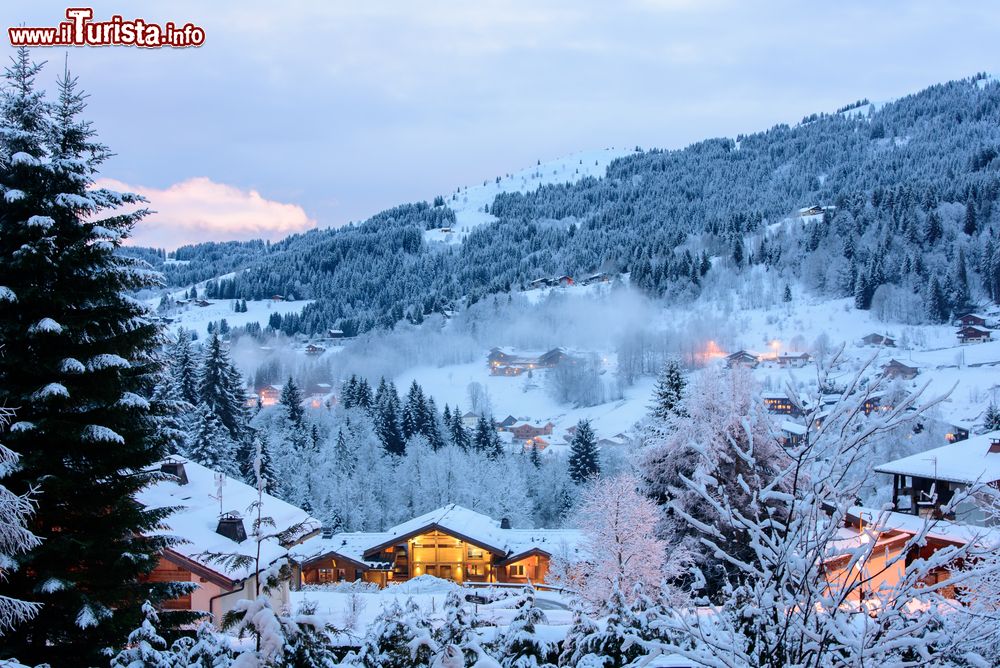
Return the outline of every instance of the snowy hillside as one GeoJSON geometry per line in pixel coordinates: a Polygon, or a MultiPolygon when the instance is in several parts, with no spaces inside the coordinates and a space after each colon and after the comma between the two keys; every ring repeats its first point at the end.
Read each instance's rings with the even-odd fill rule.
{"type": "Polygon", "coordinates": [[[500,178],[499,182],[493,177],[482,184],[460,188],[457,192],[446,198],[446,205],[455,212],[456,224],[451,233],[437,229],[425,231],[425,238],[429,241],[453,243],[460,242],[472,227],[486,223],[495,222],[498,218],[483,211],[484,207],[492,204],[498,194],[512,192],[530,192],[543,185],[554,183],[574,183],[586,177],[603,177],[609,164],[615,159],[629,154],[634,151],[610,147],[610,148],[581,151],[562,158],[526,168],[500,178]]]}

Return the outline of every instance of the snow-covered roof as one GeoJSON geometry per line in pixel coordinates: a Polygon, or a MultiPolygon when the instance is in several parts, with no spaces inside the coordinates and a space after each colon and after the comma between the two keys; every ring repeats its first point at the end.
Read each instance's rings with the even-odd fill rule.
{"type": "MultiPolygon", "coordinates": [[[[253,518],[248,508],[257,501],[258,491],[253,487],[231,477],[224,477],[220,502],[215,471],[183,458],[172,458],[183,463],[188,483],[183,485],[174,480],[158,482],[137,494],[137,501],[147,507],[179,507],[165,521],[166,527],[158,533],[175,536],[185,541],[171,547],[171,551],[217,573],[230,580],[239,582],[253,574],[253,568],[231,568],[205,558],[202,553],[221,553],[254,556],[257,544],[251,535],[253,518]],[[234,511],[244,516],[244,526],[249,538],[239,543],[216,532],[221,513],[234,511]]],[[[262,516],[272,518],[276,526],[264,528],[268,533],[277,533],[301,524],[301,528],[290,537],[292,541],[299,540],[319,529],[322,524],[303,510],[268,494],[263,494],[262,516]]],[[[267,566],[287,554],[287,549],[274,538],[261,544],[261,567],[267,566]]]]}
{"type": "Polygon", "coordinates": [[[576,529],[501,529],[501,522],[478,512],[454,504],[450,504],[392,527],[387,532],[358,532],[337,534],[329,538],[313,538],[291,549],[292,556],[303,562],[331,553],[336,553],[362,564],[374,565],[370,557],[375,549],[395,544],[428,530],[440,530],[488,549],[506,560],[538,549],[550,555],[557,554],[571,559],[581,554],[582,534],[576,529]]]}
{"type": "Polygon", "coordinates": [[[377,566],[374,562],[365,559],[364,554],[371,547],[382,543],[390,539],[390,534],[383,532],[344,532],[328,537],[317,536],[291,548],[289,552],[293,559],[301,563],[325,556],[333,553],[367,566],[377,566]]]}
{"type": "Polygon", "coordinates": [[[874,467],[876,472],[915,476],[931,479],[965,484],[986,483],[1000,480],[1000,452],[990,453],[991,441],[1000,440],[1000,431],[995,431],[919,453],[874,467]]]}
{"type": "Polygon", "coordinates": [[[807,427],[799,423],[785,420],[787,421],[782,421],[780,427],[783,432],[796,435],[805,435],[807,431],[807,427]]]}
{"type": "Polygon", "coordinates": [[[961,544],[972,542],[980,545],[987,544],[995,545],[1000,544],[1000,529],[993,527],[989,528],[962,524],[942,519],[933,520],[907,513],[880,510],[856,506],[849,509],[849,513],[856,517],[871,517],[880,519],[880,529],[884,531],[900,531],[914,535],[924,530],[925,525],[929,526],[926,535],[930,538],[961,544]]]}

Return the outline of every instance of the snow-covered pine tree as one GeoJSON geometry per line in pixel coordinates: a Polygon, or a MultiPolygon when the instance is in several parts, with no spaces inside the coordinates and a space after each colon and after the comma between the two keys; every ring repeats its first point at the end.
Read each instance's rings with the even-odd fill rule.
{"type": "Polygon", "coordinates": [[[247,433],[246,395],[243,389],[240,375],[230,360],[229,355],[218,335],[213,335],[207,342],[199,373],[199,400],[209,408],[228,431],[232,440],[239,443],[248,437],[247,433]]]}
{"type": "Polygon", "coordinates": [[[599,450],[596,444],[596,438],[589,420],[580,420],[576,426],[576,431],[571,441],[569,456],[569,470],[571,478],[578,484],[600,474],[599,450]]]}
{"type": "Polygon", "coordinates": [[[161,364],[155,352],[162,340],[146,306],[130,296],[133,291],[155,287],[158,279],[145,262],[117,255],[116,250],[146,209],[125,213],[119,208],[141,204],[141,197],[91,188],[98,168],[109,154],[80,115],[86,107],[75,78],[66,71],[60,79],[58,100],[50,107],[33,83],[40,69],[22,48],[13,59],[0,100],[0,186],[4,204],[0,212],[0,316],[0,405],[18,406],[18,419],[5,440],[23,458],[7,484],[18,495],[37,487],[37,510],[31,527],[43,543],[14,559],[0,592],[17,599],[37,600],[44,605],[37,616],[4,641],[0,656],[15,656],[31,664],[94,665],[108,661],[101,648],[121,646],[141,620],[141,603],[148,598],[154,603],[181,594],[174,584],[141,582],[171,539],[147,536],[169,515],[169,509],[148,509],[134,503],[134,495],[159,477],[151,468],[165,453],[162,418],[147,401],[161,364]]]}
{"type": "MultiPolygon", "coordinates": [[[[34,510],[34,505],[28,493],[19,495],[12,492],[0,483],[0,564],[7,568],[14,563],[14,555],[25,552],[39,544],[39,539],[26,527],[34,510]]],[[[37,613],[38,604],[0,595],[0,636],[4,635],[19,623],[31,618],[37,613]]],[[[0,480],[17,468],[19,457],[0,442],[0,480]]],[[[0,407],[0,434],[14,415],[14,410],[0,407]]],[[[17,573],[8,573],[6,577],[16,577],[17,573]]]]}
{"type": "Polygon", "coordinates": [[[208,468],[231,477],[240,477],[235,456],[236,452],[236,446],[230,437],[229,433],[208,406],[202,404],[197,408],[194,428],[187,446],[187,455],[194,461],[208,468]]]}
{"type": "Polygon", "coordinates": [[[572,622],[562,643],[557,665],[561,667],[575,668],[578,662],[577,652],[581,641],[585,638],[598,631],[598,625],[591,619],[587,615],[579,605],[573,605],[573,610],[572,622]]]}
{"type": "Polygon", "coordinates": [[[620,590],[615,586],[606,602],[605,608],[607,614],[603,628],[595,628],[575,641],[575,646],[570,665],[580,665],[588,655],[602,659],[601,665],[607,668],[621,668],[627,665],[645,653],[639,626],[639,621],[632,613],[625,601],[620,590]]]}
{"type": "Polygon", "coordinates": [[[477,624],[475,613],[457,591],[450,591],[446,596],[443,607],[445,617],[444,621],[434,632],[433,636],[439,647],[444,648],[451,646],[458,648],[464,656],[464,665],[471,666],[476,660],[481,649],[474,628],[477,624]]]}
{"type": "Polygon", "coordinates": [[[472,440],[468,431],[463,424],[461,411],[457,405],[452,413],[449,428],[449,432],[452,443],[463,450],[468,450],[472,444],[472,440]]]}
{"type": "Polygon", "coordinates": [[[162,434],[166,442],[165,448],[167,453],[172,454],[187,455],[188,443],[194,432],[195,422],[192,415],[194,407],[183,398],[170,370],[166,369],[160,374],[150,399],[150,403],[154,411],[164,415],[162,429],[162,434]]]}
{"type": "Polygon", "coordinates": [[[650,409],[651,415],[662,422],[665,422],[684,413],[683,404],[684,393],[686,382],[679,361],[673,357],[665,362],[656,382],[654,389],[653,403],[650,409]]]}
{"type": "Polygon", "coordinates": [[[503,634],[498,639],[497,655],[503,668],[537,668],[553,661],[556,648],[539,636],[536,626],[548,622],[544,612],[535,605],[535,589],[530,586],[525,588],[524,599],[519,611],[503,634]]]}
{"type": "Polygon", "coordinates": [[[186,651],[182,657],[176,649],[174,652],[178,660],[175,668],[229,668],[232,663],[232,653],[225,636],[220,637],[210,622],[203,622],[198,626],[193,644],[186,651]]]}
{"type": "Polygon", "coordinates": [[[995,403],[991,401],[984,416],[984,429],[989,432],[1000,430],[1000,409],[995,403]]]}
{"type": "Polygon", "coordinates": [[[385,450],[391,454],[402,455],[405,450],[405,441],[402,434],[400,423],[400,399],[393,383],[388,382],[382,377],[375,395],[373,409],[373,418],[375,430],[385,450]]]}
{"type": "Polygon", "coordinates": [[[191,333],[181,327],[177,334],[177,341],[170,346],[170,367],[174,382],[181,397],[190,404],[195,405],[201,401],[201,396],[199,378],[199,366],[198,359],[191,341],[191,333]]]}
{"type": "Polygon", "coordinates": [[[409,388],[402,411],[401,424],[403,437],[407,440],[416,434],[426,434],[427,428],[427,413],[425,397],[422,389],[414,379],[409,388]]]}
{"type": "Polygon", "coordinates": [[[175,668],[174,657],[167,648],[166,642],[158,633],[154,625],[160,621],[156,610],[147,600],[142,607],[144,618],[140,626],[129,634],[127,647],[113,657],[110,664],[112,668],[175,668]]]}
{"type": "Polygon", "coordinates": [[[358,654],[357,659],[364,668],[413,668],[429,665],[428,656],[423,656],[423,662],[411,649],[411,643],[420,636],[420,632],[408,623],[407,616],[396,601],[390,605],[386,605],[370,627],[358,654]]]}

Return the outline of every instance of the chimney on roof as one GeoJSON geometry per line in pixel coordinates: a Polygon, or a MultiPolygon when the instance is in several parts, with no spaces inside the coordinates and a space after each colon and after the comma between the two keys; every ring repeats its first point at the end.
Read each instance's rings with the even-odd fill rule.
{"type": "Polygon", "coordinates": [[[994,437],[990,440],[989,452],[988,452],[992,454],[1000,453],[1000,438],[994,437]]]}
{"type": "Polygon", "coordinates": [[[321,530],[322,538],[327,539],[332,538],[335,533],[335,528],[328,526],[323,526],[321,530]]]}
{"type": "Polygon", "coordinates": [[[221,514],[216,531],[218,534],[226,537],[235,542],[240,543],[247,539],[244,523],[242,518],[235,510],[221,514]]]}
{"type": "Polygon", "coordinates": [[[503,529],[507,530],[511,529],[511,524],[509,519],[505,517],[501,519],[500,524],[500,528],[503,529]]]}
{"type": "Polygon", "coordinates": [[[186,473],[183,462],[176,460],[169,460],[161,463],[160,472],[177,477],[179,485],[184,485],[188,483],[188,479],[186,473]]]}

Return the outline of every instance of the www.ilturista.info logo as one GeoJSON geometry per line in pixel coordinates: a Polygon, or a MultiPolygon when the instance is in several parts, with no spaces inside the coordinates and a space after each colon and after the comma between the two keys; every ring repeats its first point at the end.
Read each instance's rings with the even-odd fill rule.
{"type": "Polygon", "coordinates": [[[168,47],[179,48],[201,46],[205,40],[205,30],[189,22],[180,27],[171,21],[162,25],[151,23],[139,18],[128,20],[119,15],[113,15],[109,21],[93,22],[93,8],[68,8],[65,13],[67,20],[54,27],[9,27],[8,32],[11,44],[16,47],[75,46],[134,46],[148,48],[168,47]]]}

